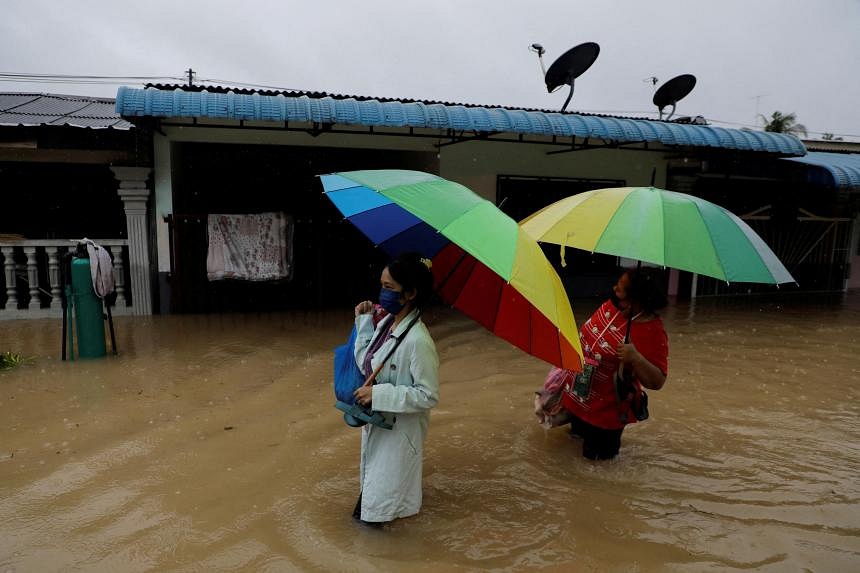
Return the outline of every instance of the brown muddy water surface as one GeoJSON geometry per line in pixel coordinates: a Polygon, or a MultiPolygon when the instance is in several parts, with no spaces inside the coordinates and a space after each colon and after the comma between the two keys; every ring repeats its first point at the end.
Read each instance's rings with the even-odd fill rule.
{"type": "MultiPolygon", "coordinates": [[[[860,571],[860,295],[837,299],[709,301],[673,306],[664,315],[670,338],[670,375],[664,390],[651,393],[651,420],[626,430],[619,460],[589,463],[563,429],[545,431],[533,420],[532,399],[549,366],[497,339],[456,312],[440,308],[426,317],[441,357],[441,402],[433,412],[425,455],[423,511],[377,531],[354,523],[350,517],[357,493],[359,431],[345,426],[332,404],[331,349],[348,335],[351,312],[117,318],[120,356],[92,361],[60,362],[58,320],[0,322],[0,348],[34,356],[33,364],[0,373],[0,572],[101,571],[661,571],[860,571]]],[[[592,301],[576,309],[579,321],[588,317],[592,301]]]]}

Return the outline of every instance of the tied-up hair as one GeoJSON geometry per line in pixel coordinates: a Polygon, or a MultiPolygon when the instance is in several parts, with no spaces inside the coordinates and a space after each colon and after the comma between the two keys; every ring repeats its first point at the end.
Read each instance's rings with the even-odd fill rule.
{"type": "Polygon", "coordinates": [[[642,309],[650,313],[655,313],[668,305],[668,301],[666,287],[662,277],[662,271],[649,267],[642,267],[627,270],[626,273],[630,282],[627,288],[626,297],[632,301],[638,302],[642,309]]]}
{"type": "Polygon", "coordinates": [[[429,260],[414,252],[409,252],[401,254],[388,264],[387,268],[392,278],[402,286],[404,292],[415,290],[416,295],[412,302],[416,308],[423,309],[428,305],[433,296],[433,276],[430,269],[431,265],[429,260]]]}

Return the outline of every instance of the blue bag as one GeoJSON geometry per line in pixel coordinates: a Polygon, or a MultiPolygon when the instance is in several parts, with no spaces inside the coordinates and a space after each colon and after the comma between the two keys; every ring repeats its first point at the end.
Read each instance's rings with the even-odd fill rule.
{"type": "MultiPolygon", "coordinates": [[[[355,403],[354,391],[366,383],[365,377],[356,363],[354,356],[354,348],[357,336],[355,325],[346,344],[334,348],[334,386],[336,401],[335,407],[344,412],[344,420],[348,426],[359,427],[369,423],[387,429],[392,429],[393,425],[388,423],[382,413],[367,409],[355,403]]],[[[383,360],[382,364],[387,362],[409,331],[421,315],[420,311],[397,339],[394,345],[383,360]]],[[[375,379],[376,371],[370,376],[371,380],[375,379]]]]}
{"type": "Polygon", "coordinates": [[[365,377],[356,363],[354,355],[354,347],[357,335],[357,331],[354,325],[347,343],[334,348],[334,390],[337,401],[353,406],[355,400],[354,391],[364,384],[365,377]]]}
{"type": "Polygon", "coordinates": [[[344,420],[349,426],[358,427],[370,423],[390,430],[393,426],[387,423],[381,413],[368,410],[355,403],[354,391],[365,383],[365,377],[356,363],[354,356],[354,347],[357,334],[356,328],[354,326],[346,344],[334,348],[334,388],[336,399],[335,407],[344,412],[344,420]]]}

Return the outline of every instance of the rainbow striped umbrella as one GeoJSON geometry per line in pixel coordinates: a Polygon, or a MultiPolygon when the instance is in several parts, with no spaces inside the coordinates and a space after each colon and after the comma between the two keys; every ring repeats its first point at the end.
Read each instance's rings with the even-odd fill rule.
{"type": "Polygon", "coordinates": [[[492,204],[460,184],[424,172],[397,170],[343,172],[320,176],[325,194],[348,219],[371,240],[392,255],[414,250],[431,259],[436,289],[444,301],[471,317],[495,334],[527,352],[559,367],[581,371],[582,358],[577,329],[569,301],[560,279],[536,242],[523,232],[516,223],[492,204]]]}
{"type": "Polygon", "coordinates": [[[765,242],[742,220],[722,207],[690,195],[649,187],[623,187],[589,191],[560,200],[533,214],[520,222],[521,227],[536,240],[606,254],[614,255],[701,274],[731,282],[744,282],[778,284],[795,281],[765,242]]]}

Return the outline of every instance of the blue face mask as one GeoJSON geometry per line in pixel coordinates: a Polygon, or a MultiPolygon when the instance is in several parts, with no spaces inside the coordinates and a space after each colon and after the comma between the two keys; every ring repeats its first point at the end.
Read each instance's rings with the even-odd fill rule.
{"type": "Polygon", "coordinates": [[[388,312],[393,315],[397,314],[403,309],[404,304],[400,302],[401,293],[384,287],[382,287],[380,291],[379,300],[379,305],[388,312]]]}

